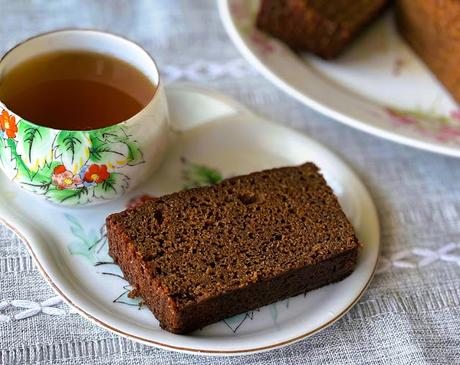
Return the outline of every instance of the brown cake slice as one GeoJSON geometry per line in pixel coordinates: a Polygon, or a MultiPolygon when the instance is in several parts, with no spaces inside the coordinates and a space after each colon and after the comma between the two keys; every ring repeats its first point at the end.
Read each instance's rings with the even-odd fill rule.
{"type": "Polygon", "coordinates": [[[336,57],[357,35],[366,25],[379,15],[390,0],[262,0],[256,24],[258,28],[281,40],[295,50],[312,52],[325,59],[331,59],[336,57]]]}
{"type": "Polygon", "coordinates": [[[397,24],[401,34],[436,76],[445,86],[450,92],[457,102],[460,102],[460,1],[456,0],[397,0],[396,5],[397,24]]]}
{"type": "Polygon", "coordinates": [[[301,166],[274,169],[228,179],[217,185],[178,192],[148,201],[120,213],[110,215],[107,219],[109,253],[120,266],[126,278],[132,284],[159,321],[162,328],[175,333],[186,333],[222,319],[341,280],[352,272],[356,264],[359,243],[335,196],[314,164],[308,163],[301,166]]]}

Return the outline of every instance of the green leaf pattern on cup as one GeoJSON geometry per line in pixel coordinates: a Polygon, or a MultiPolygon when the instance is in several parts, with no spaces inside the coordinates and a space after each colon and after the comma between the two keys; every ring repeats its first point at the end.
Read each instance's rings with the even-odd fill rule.
{"type": "Polygon", "coordinates": [[[21,156],[23,161],[30,171],[36,172],[46,164],[52,162],[52,151],[47,149],[49,141],[51,137],[51,130],[48,128],[29,125],[26,123],[19,123],[18,128],[18,135],[23,137],[23,143],[17,145],[17,153],[21,156]]]}
{"type": "Polygon", "coordinates": [[[91,143],[88,132],[74,131],[60,131],[57,135],[53,147],[55,158],[61,160],[63,165],[75,174],[85,165],[89,158],[91,143]]]}
{"type": "Polygon", "coordinates": [[[144,162],[143,154],[136,141],[130,133],[127,124],[120,124],[101,129],[89,131],[60,131],[45,127],[38,126],[19,118],[0,106],[0,161],[9,178],[20,183],[23,188],[43,195],[50,201],[67,205],[78,205],[101,199],[110,199],[129,188],[129,177],[124,173],[126,169],[144,162]]]}
{"type": "Polygon", "coordinates": [[[12,169],[6,171],[9,179],[13,179],[13,178],[16,174],[15,165],[15,161],[11,150],[8,145],[8,140],[4,138],[0,138],[0,163],[4,166],[11,165],[12,169]]]}

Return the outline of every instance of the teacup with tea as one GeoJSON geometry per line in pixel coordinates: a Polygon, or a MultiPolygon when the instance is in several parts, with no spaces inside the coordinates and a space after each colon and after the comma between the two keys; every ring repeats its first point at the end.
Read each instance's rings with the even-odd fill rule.
{"type": "Polygon", "coordinates": [[[54,203],[71,206],[98,203],[120,196],[140,183],[158,166],[166,146],[168,133],[168,115],[166,99],[157,68],[151,57],[139,46],[123,38],[103,32],[82,30],[68,30],[50,33],[35,37],[17,46],[5,55],[0,62],[0,166],[11,179],[27,190],[37,194],[54,203]]]}

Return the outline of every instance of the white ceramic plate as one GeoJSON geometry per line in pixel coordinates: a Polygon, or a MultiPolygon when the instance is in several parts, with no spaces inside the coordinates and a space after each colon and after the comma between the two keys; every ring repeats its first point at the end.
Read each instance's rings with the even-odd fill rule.
{"type": "Polygon", "coordinates": [[[259,6],[260,0],[219,0],[220,14],[228,34],[242,54],[266,77],[285,92],[318,111],[348,125],[378,136],[397,142],[443,154],[460,157],[460,110],[453,100],[427,68],[410,49],[396,31],[393,19],[393,13],[389,12],[369,28],[344,54],[334,61],[324,61],[312,55],[298,55],[282,43],[255,29],[254,22],[259,6]]]}
{"type": "Polygon", "coordinates": [[[239,354],[272,349],[304,338],[328,326],[348,311],[364,292],[374,272],[379,250],[379,225],[374,205],[365,187],[349,168],[327,149],[300,133],[257,117],[233,101],[212,92],[185,86],[175,86],[167,90],[168,101],[176,131],[173,135],[170,147],[159,171],[145,184],[123,199],[98,206],[83,208],[64,208],[51,205],[21,191],[1,174],[0,179],[0,215],[6,224],[19,234],[27,245],[41,272],[59,294],[80,313],[100,326],[116,333],[146,344],[179,351],[209,354],[239,354]],[[122,210],[130,198],[146,193],[160,195],[178,190],[191,181],[184,181],[184,170],[198,178],[205,178],[207,173],[195,168],[197,164],[213,168],[224,176],[241,174],[277,166],[301,164],[306,161],[313,161],[318,164],[336,193],[347,215],[352,222],[364,246],[360,253],[358,266],[353,274],[341,282],[280,302],[213,324],[186,336],[172,334],[159,328],[158,323],[148,309],[138,309],[138,302],[127,297],[129,288],[120,271],[107,254],[107,244],[104,234],[104,220],[109,213],[122,210]]]}

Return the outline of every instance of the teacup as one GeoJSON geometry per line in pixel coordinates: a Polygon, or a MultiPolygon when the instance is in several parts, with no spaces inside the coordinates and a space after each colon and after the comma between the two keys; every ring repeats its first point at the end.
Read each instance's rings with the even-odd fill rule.
{"type": "Polygon", "coordinates": [[[25,120],[13,110],[9,110],[0,100],[0,165],[5,174],[14,182],[26,190],[53,203],[69,206],[95,204],[119,197],[145,180],[157,167],[162,160],[168,137],[168,114],[166,98],[156,64],[146,51],[132,42],[118,36],[93,30],[65,30],[44,34],[30,39],[18,45],[7,53],[0,61],[0,82],[3,75],[12,67],[32,57],[48,52],[66,50],[93,51],[110,55],[131,64],[144,74],[157,88],[150,102],[138,113],[127,120],[105,128],[81,131],[69,130],[59,130],[42,126],[25,120]]]}

